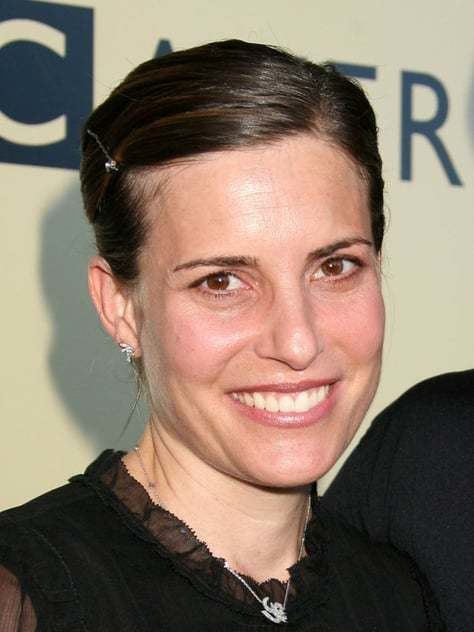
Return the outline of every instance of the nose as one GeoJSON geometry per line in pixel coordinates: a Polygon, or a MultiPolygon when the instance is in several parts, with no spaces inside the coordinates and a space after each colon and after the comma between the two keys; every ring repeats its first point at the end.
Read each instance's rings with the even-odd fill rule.
{"type": "Polygon", "coordinates": [[[315,305],[305,293],[286,292],[274,298],[271,307],[264,316],[264,322],[256,343],[255,348],[257,355],[262,358],[275,360],[286,365],[294,370],[305,370],[323,350],[323,338],[320,324],[318,324],[315,305]]]}

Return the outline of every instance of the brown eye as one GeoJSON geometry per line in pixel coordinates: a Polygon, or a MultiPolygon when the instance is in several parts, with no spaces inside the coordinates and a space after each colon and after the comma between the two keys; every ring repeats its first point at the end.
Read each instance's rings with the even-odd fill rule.
{"type": "Polygon", "coordinates": [[[354,268],[360,266],[358,263],[349,259],[341,257],[339,258],[329,259],[322,263],[319,269],[314,276],[315,279],[322,278],[333,277],[346,276],[352,272],[354,268]]]}
{"type": "Polygon", "coordinates": [[[225,274],[217,274],[208,277],[205,282],[208,290],[217,291],[224,291],[228,289],[230,284],[229,279],[229,275],[225,274]]]}
{"type": "Polygon", "coordinates": [[[241,289],[243,288],[243,284],[238,277],[230,273],[216,273],[205,278],[200,285],[206,290],[217,293],[221,292],[223,293],[241,289]]]}
{"type": "Polygon", "coordinates": [[[327,276],[336,276],[342,274],[344,271],[344,261],[341,259],[336,259],[334,260],[329,260],[323,263],[321,267],[323,273],[327,276]]]}

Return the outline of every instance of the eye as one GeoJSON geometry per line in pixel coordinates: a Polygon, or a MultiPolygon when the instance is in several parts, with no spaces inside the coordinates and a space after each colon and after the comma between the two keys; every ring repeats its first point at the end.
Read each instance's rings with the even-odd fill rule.
{"type": "Polygon", "coordinates": [[[214,293],[225,292],[230,292],[241,289],[245,287],[241,280],[236,276],[230,273],[220,272],[208,276],[192,285],[214,293]]]}
{"type": "Polygon", "coordinates": [[[361,267],[361,264],[356,259],[341,257],[333,257],[335,258],[328,259],[322,263],[314,275],[314,278],[320,279],[321,278],[333,278],[349,276],[355,269],[361,267]]]}

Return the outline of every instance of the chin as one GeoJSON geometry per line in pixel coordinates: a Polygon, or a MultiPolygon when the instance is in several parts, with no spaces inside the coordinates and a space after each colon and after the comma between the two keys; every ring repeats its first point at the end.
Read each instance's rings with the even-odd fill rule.
{"type": "Polygon", "coordinates": [[[329,455],[331,454],[320,455],[315,448],[310,455],[302,456],[298,457],[297,453],[289,454],[282,458],[275,458],[272,460],[272,467],[264,470],[261,467],[258,472],[254,472],[252,478],[252,482],[260,486],[286,489],[302,487],[309,485],[315,482],[327,473],[336,462],[340,453],[329,455]]]}

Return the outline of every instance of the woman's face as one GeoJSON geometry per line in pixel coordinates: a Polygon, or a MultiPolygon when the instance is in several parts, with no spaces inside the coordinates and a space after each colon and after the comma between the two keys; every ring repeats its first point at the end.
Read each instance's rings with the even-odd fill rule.
{"type": "Polygon", "coordinates": [[[366,186],[356,168],[340,150],[308,135],[301,135],[264,148],[208,154],[188,164],[168,168],[159,195],[148,210],[154,222],[141,264],[140,286],[136,296],[140,315],[138,343],[150,389],[154,422],[158,425],[161,438],[187,468],[198,462],[252,483],[284,487],[305,484],[322,476],[335,462],[353,436],[374,395],[379,377],[385,313],[380,288],[379,259],[373,247],[366,186]]]}

